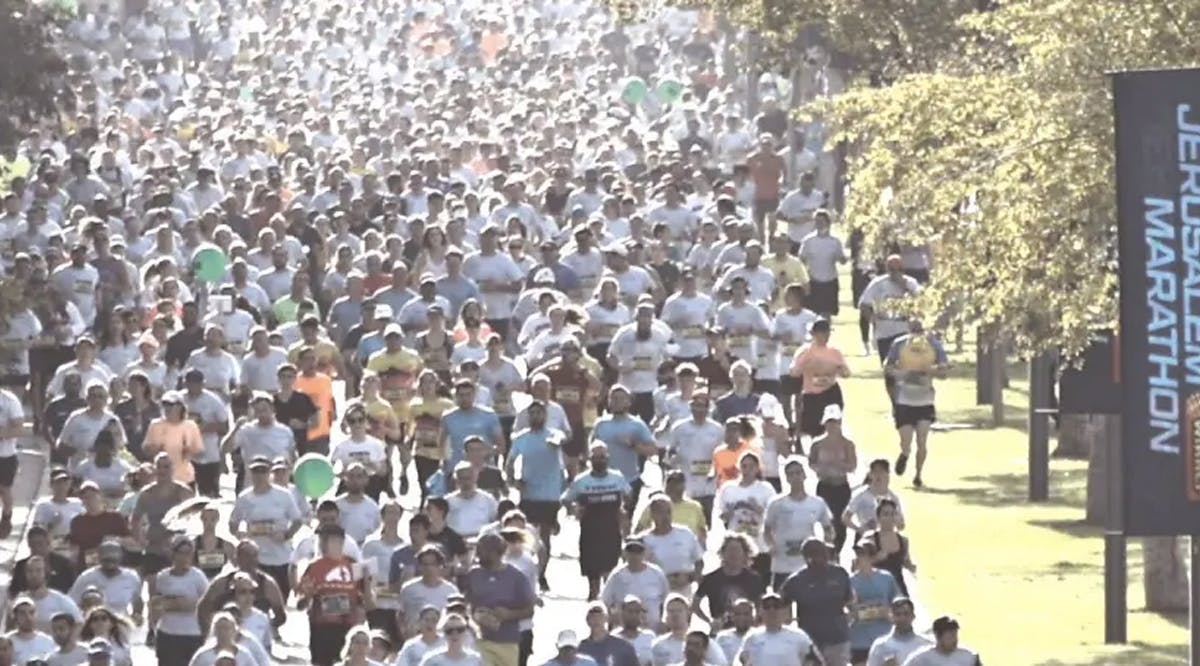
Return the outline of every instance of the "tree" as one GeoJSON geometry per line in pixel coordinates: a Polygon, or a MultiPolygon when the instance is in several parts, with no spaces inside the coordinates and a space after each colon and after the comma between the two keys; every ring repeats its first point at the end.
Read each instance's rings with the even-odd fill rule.
{"type": "Polygon", "coordinates": [[[7,152],[15,144],[20,129],[43,119],[56,116],[61,103],[68,102],[69,88],[65,85],[67,68],[65,60],[56,48],[60,33],[59,19],[64,8],[60,6],[39,5],[19,0],[0,0],[0,150],[7,152]]]}
{"type": "MultiPolygon", "coordinates": [[[[1139,0],[1084,4],[1062,0],[1013,0],[1006,3],[909,0],[775,0],[767,2],[749,27],[788,47],[798,24],[820,23],[833,51],[845,54],[854,78],[848,93],[808,110],[825,118],[837,139],[850,145],[847,221],[863,229],[877,248],[891,240],[936,244],[937,279],[913,307],[928,320],[1008,332],[1017,350],[1027,354],[1055,348],[1068,360],[1081,354],[1093,329],[1113,326],[1117,311],[1112,103],[1107,71],[1197,65],[1200,58],[1192,36],[1200,25],[1200,4],[1192,0],[1139,0]]],[[[1147,607],[1173,609],[1172,589],[1186,589],[1186,574],[1178,539],[1145,540],[1147,607]]]]}

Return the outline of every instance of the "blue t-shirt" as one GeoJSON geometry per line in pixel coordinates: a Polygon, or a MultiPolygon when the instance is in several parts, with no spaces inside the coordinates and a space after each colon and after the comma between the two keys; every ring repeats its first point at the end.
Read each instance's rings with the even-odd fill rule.
{"type": "Polygon", "coordinates": [[[359,342],[356,353],[358,359],[361,365],[365,365],[371,355],[386,348],[386,343],[383,336],[378,332],[373,332],[362,337],[359,342]]]}
{"type": "Polygon", "coordinates": [[[524,485],[524,489],[521,493],[522,499],[543,502],[558,502],[563,492],[565,478],[561,444],[564,438],[563,432],[552,429],[544,428],[536,431],[527,429],[514,437],[509,454],[511,460],[521,459],[522,463],[520,478],[524,485]]]}
{"type": "Polygon", "coordinates": [[[876,639],[888,633],[892,626],[888,616],[888,610],[893,599],[900,593],[894,577],[888,572],[876,569],[869,576],[860,571],[851,575],[850,582],[858,603],[870,605],[879,619],[856,619],[850,626],[850,646],[855,649],[869,649],[876,639]]]}
{"type": "Polygon", "coordinates": [[[594,525],[617,529],[618,524],[617,520],[625,498],[631,491],[629,484],[624,476],[618,471],[610,469],[602,476],[591,473],[578,476],[567,489],[563,496],[563,502],[576,502],[580,508],[581,529],[594,525]]]}
{"type": "Polygon", "coordinates": [[[593,439],[604,442],[608,447],[611,467],[622,474],[628,480],[640,478],[638,454],[634,447],[641,442],[653,443],[655,441],[649,427],[639,418],[627,414],[618,416],[610,415],[603,417],[593,425],[593,439]]]}
{"type": "Polygon", "coordinates": [[[500,431],[500,421],[495,412],[489,409],[476,406],[466,410],[457,407],[443,415],[443,426],[449,442],[449,452],[444,469],[450,470],[465,457],[465,439],[472,435],[480,436],[491,445],[496,445],[494,435],[500,431]]]}
{"type": "Polygon", "coordinates": [[[417,574],[417,550],[410,544],[406,544],[393,552],[390,559],[389,566],[389,581],[404,581],[417,574]]]}
{"type": "Polygon", "coordinates": [[[586,655],[591,658],[598,664],[604,664],[608,666],[640,666],[637,654],[631,643],[615,636],[609,635],[600,640],[585,639],[581,641],[578,652],[581,657],[586,655]]]}
{"type": "Polygon", "coordinates": [[[446,276],[436,279],[436,293],[444,298],[449,302],[451,311],[447,313],[447,317],[450,322],[455,322],[463,303],[471,298],[478,298],[480,292],[475,282],[463,275],[459,275],[456,279],[446,276]]]}
{"type": "Polygon", "coordinates": [[[753,392],[743,397],[731,392],[716,400],[713,418],[717,423],[724,424],[727,419],[745,415],[755,415],[759,408],[761,395],[753,392]]]}

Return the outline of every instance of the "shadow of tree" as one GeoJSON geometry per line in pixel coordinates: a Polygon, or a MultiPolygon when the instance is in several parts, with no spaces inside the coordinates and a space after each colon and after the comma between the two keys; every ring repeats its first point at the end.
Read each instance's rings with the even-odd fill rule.
{"type": "MultiPolygon", "coordinates": [[[[1007,473],[964,477],[964,481],[972,485],[955,487],[939,487],[928,484],[921,492],[955,497],[961,502],[989,507],[1006,508],[1028,502],[1028,478],[1026,474],[1007,473]]],[[[1084,509],[1086,501],[1086,480],[1080,471],[1050,470],[1050,499],[1040,504],[1050,506],[1068,506],[1084,509]]],[[[1066,525],[1044,525],[1055,529],[1064,528],[1066,525]]]]}
{"type": "Polygon", "coordinates": [[[1066,662],[1058,660],[1040,662],[1035,666],[1176,666],[1187,663],[1187,646],[1156,646],[1134,641],[1124,650],[1097,655],[1089,661],[1078,661],[1066,662]]]}

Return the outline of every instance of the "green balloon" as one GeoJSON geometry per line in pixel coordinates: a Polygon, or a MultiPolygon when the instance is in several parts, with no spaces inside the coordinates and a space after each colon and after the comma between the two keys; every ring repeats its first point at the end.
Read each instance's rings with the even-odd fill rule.
{"type": "Polygon", "coordinates": [[[226,272],[226,258],[222,250],[214,246],[198,249],[193,258],[193,271],[198,280],[209,283],[220,281],[226,272]]]}
{"type": "Polygon", "coordinates": [[[659,98],[665,102],[669,103],[673,103],[677,101],[681,98],[685,88],[683,83],[674,79],[668,79],[660,82],[656,91],[659,98]]]}
{"type": "Polygon", "coordinates": [[[311,499],[317,499],[321,497],[333,487],[335,478],[333,467],[327,457],[316,453],[311,453],[303,456],[295,463],[293,470],[294,483],[303,495],[311,499]]]}
{"type": "Polygon", "coordinates": [[[631,105],[640,105],[646,98],[649,91],[646,83],[642,79],[635,77],[631,77],[625,84],[622,93],[622,100],[631,105]]]}

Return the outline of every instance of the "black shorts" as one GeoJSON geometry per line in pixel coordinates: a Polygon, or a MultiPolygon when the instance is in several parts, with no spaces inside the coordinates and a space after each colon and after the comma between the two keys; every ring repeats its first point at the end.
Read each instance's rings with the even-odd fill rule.
{"type": "Polygon", "coordinates": [[[821,393],[803,394],[801,405],[800,425],[801,433],[816,437],[824,433],[822,419],[826,408],[833,404],[844,408],[844,403],[840,385],[836,384],[825,391],[821,393]]]}
{"type": "Polygon", "coordinates": [[[18,465],[19,455],[4,457],[0,457],[0,487],[11,488],[18,470],[18,465]]]}
{"type": "Polygon", "coordinates": [[[782,395],[791,396],[802,393],[803,377],[796,377],[789,375],[780,377],[780,391],[782,395]]]}
{"type": "Polygon", "coordinates": [[[4,374],[0,376],[0,387],[23,390],[29,384],[30,378],[30,374],[4,374]]]}
{"type": "Polygon", "coordinates": [[[142,554],[140,559],[141,569],[143,579],[150,578],[170,566],[170,561],[168,557],[154,553],[146,552],[142,554]]]}
{"type": "Polygon", "coordinates": [[[881,362],[886,362],[888,356],[891,348],[894,343],[901,336],[899,335],[876,339],[876,345],[879,357],[881,362]]]}
{"type": "Polygon", "coordinates": [[[907,426],[914,427],[921,421],[932,423],[936,421],[936,415],[934,405],[916,406],[897,404],[894,410],[894,418],[896,427],[898,428],[907,426]]]}
{"type": "Polygon", "coordinates": [[[587,456],[588,440],[588,429],[581,424],[571,424],[572,430],[571,437],[565,441],[562,447],[563,453],[570,457],[581,458],[587,456]]]}
{"type": "Polygon", "coordinates": [[[581,529],[579,563],[581,575],[588,577],[600,577],[607,576],[616,567],[620,560],[621,550],[621,534],[614,529],[604,529],[600,530],[590,529],[581,529]]]}
{"type": "Polygon", "coordinates": [[[870,652],[869,648],[852,648],[851,653],[851,663],[862,663],[867,661],[870,652]]]}
{"type": "Polygon", "coordinates": [[[814,312],[824,315],[836,315],[839,310],[839,284],[837,279],[827,282],[811,281],[809,287],[808,308],[814,312]]]}
{"type": "Polygon", "coordinates": [[[552,527],[558,525],[558,515],[562,503],[555,501],[522,500],[519,505],[520,510],[524,513],[528,522],[535,525],[552,527]]]}
{"type": "Polygon", "coordinates": [[[332,666],[340,661],[350,627],[338,624],[315,623],[310,620],[310,659],[314,666],[332,666]]]}
{"type": "Polygon", "coordinates": [[[757,393],[762,394],[778,395],[782,393],[781,380],[775,379],[754,379],[752,390],[757,393]]]}

